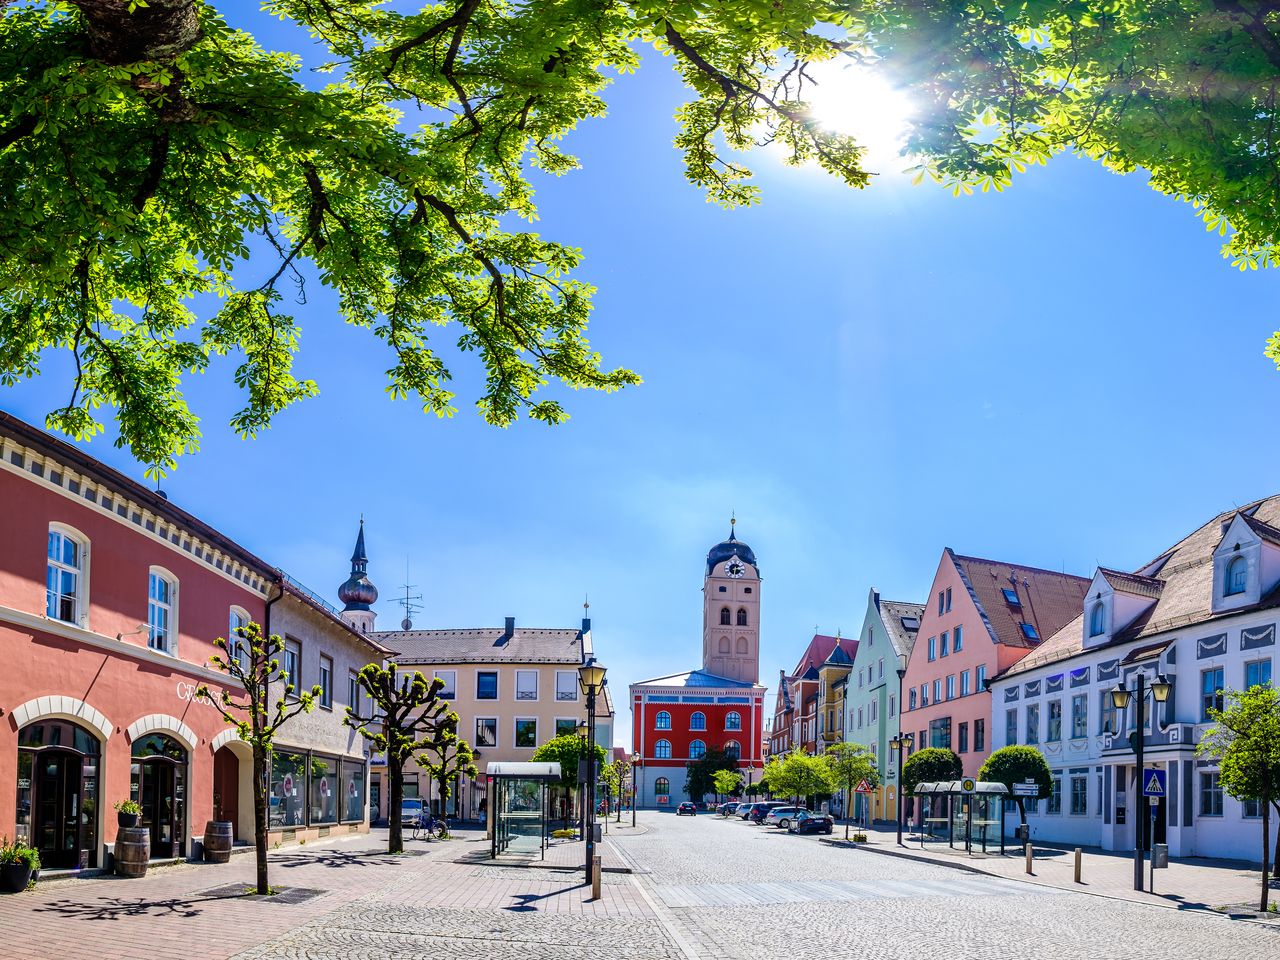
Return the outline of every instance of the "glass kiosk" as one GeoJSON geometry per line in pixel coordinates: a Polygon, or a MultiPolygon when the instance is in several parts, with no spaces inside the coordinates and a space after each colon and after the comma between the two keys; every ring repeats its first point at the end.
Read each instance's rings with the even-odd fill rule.
{"type": "MultiPolygon", "coordinates": [[[[945,826],[948,846],[954,850],[960,845],[966,853],[972,854],[976,845],[984,855],[989,852],[988,845],[999,843],[999,853],[1004,854],[1004,834],[1005,798],[1009,790],[1003,783],[979,782],[971,778],[959,780],[918,784],[913,792],[926,807],[925,822],[930,827],[945,826]]],[[[930,828],[930,839],[942,840],[930,828]]],[[[921,846],[925,844],[925,833],[921,833],[921,846]]]]}

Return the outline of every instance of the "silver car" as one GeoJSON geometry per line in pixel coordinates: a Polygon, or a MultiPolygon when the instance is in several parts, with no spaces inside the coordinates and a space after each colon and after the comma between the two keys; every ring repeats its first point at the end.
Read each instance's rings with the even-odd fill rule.
{"type": "Polygon", "coordinates": [[[798,813],[805,808],[793,806],[780,806],[772,809],[767,813],[763,821],[765,825],[777,827],[783,829],[787,829],[798,813]]]}

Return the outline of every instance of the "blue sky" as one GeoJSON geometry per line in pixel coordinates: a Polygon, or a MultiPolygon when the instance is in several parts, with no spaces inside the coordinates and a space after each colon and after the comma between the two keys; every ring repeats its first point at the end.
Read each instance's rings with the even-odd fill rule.
{"type": "MultiPolygon", "coordinates": [[[[498,625],[509,614],[526,626],[575,625],[589,594],[598,651],[619,696],[629,682],[699,665],[702,560],[736,510],[740,535],[754,547],[763,569],[762,681],[792,666],[812,631],[856,633],[871,585],[889,599],[923,600],[942,548],[1079,573],[1139,566],[1216,511],[1280,490],[1280,450],[1271,438],[1280,378],[1261,350],[1274,329],[1277,275],[1236,272],[1186,206],[1069,156],[1020,177],[1006,194],[962,197],[888,173],[866,191],[851,191],[815,170],[787,168],[764,152],[752,157],[765,198],[755,209],[723,212],[683,180],[672,115],[683,94],[667,63],[654,56],[609,91],[611,117],[583,126],[570,141],[584,169],[540,187],[540,233],[586,250],[581,277],[599,286],[590,336],[608,362],[638,369],[646,383],[616,395],[567,394],[570,422],[556,429],[525,422],[505,431],[488,427],[471,411],[479,371],[458,368],[459,415],[441,422],[383,394],[388,357],[368,335],[343,326],[316,283],[298,317],[304,328],[299,372],[320,382],[321,395],[286,412],[258,441],[240,442],[224,424],[237,405],[230,357],[187,389],[204,418],[204,447],[163,484],[172,499],[329,597],[344,578],[359,515],[364,512],[381,628],[402,618],[394,599],[407,574],[424,598],[419,627],[498,625]]],[[[4,408],[36,424],[65,394],[47,378],[5,392],[4,408]]],[[[143,471],[101,437],[86,449],[135,477],[143,471]]]]}

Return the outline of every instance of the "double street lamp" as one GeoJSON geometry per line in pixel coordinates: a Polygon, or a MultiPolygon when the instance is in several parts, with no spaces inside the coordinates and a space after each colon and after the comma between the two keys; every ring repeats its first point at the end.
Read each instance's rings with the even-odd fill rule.
{"type": "Polygon", "coordinates": [[[1129,690],[1119,683],[1111,692],[1112,705],[1118,710],[1125,711],[1132,698],[1136,709],[1134,738],[1137,802],[1137,816],[1135,826],[1134,872],[1134,891],[1143,891],[1144,834],[1148,813],[1148,801],[1143,786],[1146,694],[1150,693],[1154,702],[1163,703],[1168,699],[1171,685],[1163,674],[1158,675],[1147,687],[1145,674],[1138,673],[1136,690],[1129,690]]]}
{"type": "Polygon", "coordinates": [[[595,818],[595,716],[596,698],[604,689],[606,669],[592,658],[578,668],[580,686],[586,697],[587,714],[586,733],[586,767],[585,771],[586,809],[585,823],[586,857],[585,869],[587,884],[592,883],[595,852],[594,822],[595,818]]]}
{"type": "Polygon", "coordinates": [[[910,733],[900,733],[889,741],[889,748],[897,753],[896,793],[897,806],[896,810],[897,844],[902,847],[904,805],[902,790],[902,778],[904,759],[904,750],[910,750],[914,741],[914,735],[910,733]]]}

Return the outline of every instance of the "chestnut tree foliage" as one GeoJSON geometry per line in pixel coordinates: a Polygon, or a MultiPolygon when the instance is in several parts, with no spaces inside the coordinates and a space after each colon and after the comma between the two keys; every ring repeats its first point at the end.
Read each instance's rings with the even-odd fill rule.
{"type": "MultiPolygon", "coordinates": [[[[454,371],[484,379],[474,401],[486,421],[507,426],[521,414],[555,424],[568,415],[547,384],[612,391],[639,381],[631,370],[605,368],[585,337],[593,290],[576,276],[581,253],[524,227],[538,215],[529,173],[563,174],[577,165],[564,140],[579,123],[604,115],[603,89],[613,77],[635,71],[646,47],[667,58],[689,89],[674,136],[691,182],[725,207],[756,201],[741,151],[761,143],[777,143],[793,163],[814,162],[852,187],[869,183],[856,140],[822,128],[805,104],[813,63],[839,58],[868,65],[910,92],[918,104],[906,145],[920,172],[962,192],[1005,187],[1015,174],[1062,151],[1078,151],[1119,172],[1143,171],[1155,189],[1193,204],[1241,268],[1275,265],[1278,193],[1276,91],[1280,76],[1280,0],[443,0],[262,0],[265,11],[305,29],[328,60],[327,72],[303,72],[297,55],[268,50],[221,17],[232,0],[0,0],[0,382],[35,376],[51,352],[73,356],[65,401],[47,423],[80,439],[101,432],[100,407],[113,410],[122,444],[161,474],[199,443],[199,419],[182,398],[183,379],[226,356],[244,401],[231,426],[253,436],[281,410],[319,389],[292,365],[302,330],[294,314],[308,278],[335,290],[341,316],[386,346],[388,392],[443,417],[455,411],[454,371]]],[[[1280,362],[1280,335],[1268,350],[1280,362]]]]}

